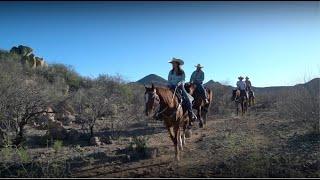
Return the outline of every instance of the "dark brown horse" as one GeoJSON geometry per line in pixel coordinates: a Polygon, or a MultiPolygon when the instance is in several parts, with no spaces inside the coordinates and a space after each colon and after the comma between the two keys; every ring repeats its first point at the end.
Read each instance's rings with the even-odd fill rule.
{"type": "Polygon", "coordinates": [[[245,92],[241,94],[241,91],[239,90],[233,90],[233,96],[232,100],[236,101],[235,102],[236,108],[236,112],[238,116],[239,112],[239,104],[241,107],[241,111],[243,116],[246,112],[247,110],[247,100],[245,92]]]}
{"type": "Polygon", "coordinates": [[[208,99],[209,103],[206,103],[204,99],[202,97],[200,93],[195,89],[197,88],[195,84],[193,83],[186,83],[185,86],[186,91],[191,95],[194,97],[193,105],[193,109],[197,110],[197,119],[199,119],[199,127],[202,128],[204,124],[205,125],[206,125],[207,115],[208,112],[213,99],[213,93],[211,89],[205,88],[205,91],[206,89],[208,95],[208,99]]]}
{"type": "Polygon", "coordinates": [[[182,106],[179,104],[178,99],[174,94],[169,88],[156,87],[152,84],[152,88],[145,87],[145,113],[148,117],[152,112],[159,113],[162,121],[163,120],[166,127],[169,133],[169,135],[174,145],[175,151],[175,156],[177,161],[181,160],[180,159],[180,154],[179,149],[183,151],[183,147],[185,144],[185,135],[187,127],[189,123],[189,119],[187,113],[188,112],[183,112],[182,106]],[[182,129],[182,135],[180,130],[182,129]]]}
{"type": "Polygon", "coordinates": [[[248,101],[248,105],[249,107],[254,105],[255,103],[255,99],[254,92],[251,90],[249,90],[248,93],[248,99],[249,97],[248,101]]]}

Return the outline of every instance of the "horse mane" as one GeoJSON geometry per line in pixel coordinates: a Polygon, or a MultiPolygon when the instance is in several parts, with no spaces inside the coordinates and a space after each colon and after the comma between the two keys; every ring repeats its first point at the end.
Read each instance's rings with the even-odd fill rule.
{"type": "Polygon", "coordinates": [[[174,101],[172,103],[172,98],[173,94],[171,90],[169,88],[163,87],[156,87],[156,90],[158,95],[160,99],[161,102],[161,99],[163,103],[167,105],[171,108],[172,108],[176,106],[178,102],[176,97],[174,97],[174,101]]]}

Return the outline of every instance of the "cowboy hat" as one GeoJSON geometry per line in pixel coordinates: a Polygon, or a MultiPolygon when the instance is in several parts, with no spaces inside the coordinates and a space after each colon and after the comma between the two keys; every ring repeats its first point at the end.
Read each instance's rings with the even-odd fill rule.
{"type": "Polygon", "coordinates": [[[199,68],[197,67],[202,68],[204,67],[199,64],[198,64],[194,67],[196,67],[199,68]]]}
{"type": "Polygon", "coordinates": [[[246,79],[248,79],[250,78],[246,76],[245,80],[246,79]]]}
{"type": "Polygon", "coordinates": [[[239,76],[238,79],[243,79],[243,77],[241,76],[239,76]]]}
{"type": "Polygon", "coordinates": [[[180,59],[175,58],[171,58],[173,59],[167,63],[171,63],[176,62],[180,65],[183,65],[184,63],[184,61],[180,59]]]}

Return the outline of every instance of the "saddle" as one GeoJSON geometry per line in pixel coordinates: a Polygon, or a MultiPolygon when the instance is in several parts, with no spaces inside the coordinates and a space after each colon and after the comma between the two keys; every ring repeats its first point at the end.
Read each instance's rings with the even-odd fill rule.
{"type": "Polygon", "coordinates": [[[241,91],[236,89],[232,91],[232,96],[231,100],[233,101],[237,101],[240,97],[247,97],[246,94],[246,92],[245,91],[241,91]]]}
{"type": "Polygon", "coordinates": [[[175,93],[174,91],[176,90],[173,89],[171,89],[172,93],[175,94],[176,98],[177,97],[179,104],[181,104],[183,100],[182,91],[179,89],[177,89],[175,93]]]}
{"type": "MultiPolygon", "coordinates": [[[[185,104],[183,99],[184,99],[182,94],[182,90],[181,89],[177,89],[175,93],[176,98],[177,96],[178,102],[182,107],[183,108],[183,112],[186,112],[187,109],[186,104],[185,104]]],[[[189,93],[187,93],[188,97],[188,99],[192,102],[191,105],[193,105],[194,99],[189,93]]],[[[174,89],[171,89],[172,93],[174,93],[174,89]]]]}

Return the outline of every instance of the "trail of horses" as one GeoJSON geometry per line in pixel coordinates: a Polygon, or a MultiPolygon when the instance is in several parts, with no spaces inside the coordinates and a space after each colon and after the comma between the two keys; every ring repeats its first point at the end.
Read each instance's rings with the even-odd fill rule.
{"type": "MultiPolygon", "coordinates": [[[[269,176],[264,172],[263,168],[268,168],[273,171],[272,167],[265,167],[265,162],[268,166],[269,160],[256,164],[268,154],[288,153],[279,144],[286,144],[288,139],[281,137],[276,133],[271,133],[269,128],[274,127],[273,131],[286,132],[289,138],[295,130],[281,129],[275,130],[276,127],[281,128],[285,122],[269,111],[256,113],[252,112],[244,116],[234,116],[218,117],[212,116],[208,118],[207,126],[201,129],[197,127],[193,127],[191,138],[187,138],[186,146],[182,152],[181,162],[176,162],[174,158],[174,149],[172,144],[165,129],[157,133],[148,135],[150,138],[147,145],[159,149],[159,155],[154,158],[147,159],[131,162],[127,162],[106,166],[102,164],[91,168],[91,170],[75,172],[73,177],[171,177],[262,177],[269,176]],[[254,159],[258,157],[259,161],[254,159]]],[[[319,152],[314,152],[310,159],[319,155],[319,152]]],[[[273,174],[281,176],[281,172],[272,172],[273,174]]],[[[161,127],[162,122],[158,122],[156,127],[161,127]]]]}

